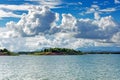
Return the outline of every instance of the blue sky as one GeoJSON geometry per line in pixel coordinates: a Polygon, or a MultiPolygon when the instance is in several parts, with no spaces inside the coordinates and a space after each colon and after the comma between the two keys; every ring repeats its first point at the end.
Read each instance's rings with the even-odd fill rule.
{"type": "Polygon", "coordinates": [[[104,47],[111,48],[109,49],[113,48],[117,51],[120,45],[120,41],[119,43],[120,37],[120,25],[119,27],[120,21],[120,0],[1,0],[0,3],[0,38],[0,44],[1,46],[13,51],[28,50],[36,50],[41,49],[45,47],[62,47],[78,49],[88,48],[92,47],[90,50],[94,48],[101,49],[105,50],[104,49],[104,47]],[[16,41],[17,39],[21,40],[17,42],[16,41]],[[21,43],[25,43],[22,46],[21,43]],[[72,45],[73,47],[70,46],[72,45]],[[18,48],[15,47],[17,46],[18,48]]]}

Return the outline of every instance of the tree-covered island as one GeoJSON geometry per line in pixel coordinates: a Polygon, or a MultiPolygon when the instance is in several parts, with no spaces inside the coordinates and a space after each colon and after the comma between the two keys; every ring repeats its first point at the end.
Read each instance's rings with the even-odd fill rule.
{"type": "Polygon", "coordinates": [[[47,48],[49,49],[44,49],[40,51],[26,52],[19,52],[19,54],[24,54],[37,55],[80,55],[84,54],[80,51],[74,50],[75,49],[62,48],[47,48]]]}

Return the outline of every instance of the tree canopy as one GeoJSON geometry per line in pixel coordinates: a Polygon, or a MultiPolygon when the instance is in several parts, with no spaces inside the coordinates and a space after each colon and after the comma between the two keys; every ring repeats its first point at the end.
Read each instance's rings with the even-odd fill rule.
{"type": "Polygon", "coordinates": [[[62,48],[47,48],[49,49],[44,49],[40,51],[36,51],[31,53],[31,54],[44,55],[79,55],[84,54],[80,51],[74,50],[75,49],[62,48]]]}

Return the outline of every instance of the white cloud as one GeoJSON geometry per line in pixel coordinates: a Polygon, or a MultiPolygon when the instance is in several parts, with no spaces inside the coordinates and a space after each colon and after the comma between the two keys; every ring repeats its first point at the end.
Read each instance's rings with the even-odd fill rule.
{"type": "Polygon", "coordinates": [[[23,38],[24,39],[18,38],[8,38],[10,39],[6,38],[2,38],[1,40],[0,38],[0,44],[1,46],[6,48],[12,51],[23,50],[27,49],[27,47],[25,47],[25,39],[23,38]],[[16,46],[17,46],[17,47],[16,48],[16,46]]]}
{"type": "Polygon", "coordinates": [[[27,4],[21,5],[12,5],[0,4],[0,9],[4,9],[13,10],[27,10],[31,8],[31,6],[35,6],[33,5],[25,5],[27,4]]]}
{"type": "Polygon", "coordinates": [[[82,5],[83,3],[82,2],[78,2],[78,4],[82,5]]]}
{"type": "Polygon", "coordinates": [[[96,9],[97,11],[99,8],[99,6],[97,5],[91,5],[91,7],[96,9]]]}
{"type": "Polygon", "coordinates": [[[104,30],[108,28],[112,28],[115,29],[117,25],[114,21],[112,17],[113,16],[108,16],[104,17],[101,17],[100,21],[98,22],[98,26],[102,28],[104,30]]]}
{"type": "Polygon", "coordinates": [[[120,2],[119,0],[114,0],[115,4],[119,4],[120,2]]]}
{"type": "Polygon", "coordinates": [[[70,14],[62,14],[62,22],[60,26],[60,29],[61,27],[63,31],[71,31],[75,30],[76,26],[75,28],[76,20],[77,19],[70,14]]]}
{"type": "Polygon", "coordinates": [[[0,29],[0,37],[3,38],[10,38],[11,36],[14,32],[10,31],[8,31],[10,30],[5,27],[1,28],[0,29]]]}
{"type": "Polygon", "coordinates": [[[0,4],[0,11],[1,15],[0,13],[0,18],[5,17],[15,17],[20,18],[21,16],[22,15],[18,15],[13,12],[14,11],[26,11],[30,10],[34,7],[47,6],[50,8],[57,8],[61,7],[59,6],[60,7],[56,6],[62,3],[61,1],[57,1],[49,0],[50,1],[43,0],[39,0],[36,2],[40,5],[25,4],[17,5],[3,4],[0,4]],[[8,11],[5,11],[6,10],[8,11]]]}
{"type": "Polygon", "coordinates": [[[106,16],[108,17],[101,17],[100,20],[95,21],[97,20],[92,20],[86,19],[88,20],[83,19],[85,20],[81,19],[77,22],[77,23],[79,34],[77,36],[85,38],[98,39],[109,39],[114,33],[118,32],[118,28],[115,22],[113,21],[111,16],[106,16]]]}
{"type": "Polygon", "coordinates": [[[48,5],[58,5],[62,3],[61,0],[37,0],[41,3],[39,4],[48,5]]]}
{"type": "Polygon", "coordinates": [[[94,15],[94,19],[99,20],[100,18],[100,16],[98,12],[95,12],[94,15]]]}
{"type": "Polygon", "coordinates": [[[72,3],[66,3],[67,6],[74,5],[82,5],[82,2],[75,2],[77,3],[74,2],[72,3]]]}
{"type": "Polygon", "coordinates": [[[53,24],[56,20],[58,16],[57,15],[56,17],[57,13],[51,12],[48,7],[33,7],[33,8],[29,10],[28,14],[23,14],[22,17],[18,23],[10,22],[7,23],[6,26],[11,32],[15,32],[11,35],[14,37],[23,37],[27,36],[25,37],[33,36],[45,33],[48,33],[51,27],[51,26],[55,26],[55,24],[53,24]]]}
{"type": "Polygon", "coordinates": [[[117,6],[116,8],[114,7],[108,8],[110,7],[101,9],[100,6],[96,5],[91,5],[91,7],[90,8],[86,8],[86,11],[82,13],[85,14],[89,14],[93,13],[96,14],[97,13],[102,14],[107,13],[114,12],[120,9],[117,9],[117,6]]]}
{"type": "Polygon", "coordinates": [[[120,43],[120,30],[118,33],[114,34],[112,38],[111,39],[112,42],[120,43]]]}
{"type": "Polygon", "coordinates": [[[88,10],[84,13],[87,14],[94,13],[96,10],[94,8],[91,8],[87,9],[88,10]]]}
{"type": "Polygon", "coordinates": [[[86,8],[86,10],[85,14],[89,14],[97,12],[99,13],[100,7],[97,5],[91,5],[91,7],[90,8],[86,8]]]}
{"type": "Polygon", "coordinates": [[[22,16],[20,15],[15,14],[12,12],[7,12],[3,10],[0,10],[0,18],[2,19],[4,17],[13,17],[20,18],[22,16]]]}
{"type": "Polygon", "coordinates": [[[58,6],[63,3],[62,2],[61,0],[25,0],[28,1],[36,2],[42,6],[47,6],[51,8],[60,8],[58,6]]]}
{"type": "Polygon", "coordinates": [[[108,8],[99,10],[101,12],[113,12],[117,10],[114,8],[108,8]]]}
{"type": "Polygon", "coordinates": [[[73,33],[66,33],[60,32],[58,33],[57,33],[53,35],[47,35],[49,36],[45,35],[41,36],[40,35],[35,37],[29,37],[13,38],[6,38],[0,39],[0,44],[1,46],[6,48],[12,51],[30,51],[39,50],[43,48],[50,47],[56,47],[69,48],[76,49],[80,47],[86,46],[90,45],[88,46],[92,46],[94,45],[94,41],[92,40],[77,39],[72,37],[71,34],[73,33]]]}
{"type": "Polygon", "coordinates": [[[27,11],[33,7],[31,6],[35,6],[33,5],[12,5],[0,4],[0,11],[1,15],[0,13],[0,18],[7,17],[13,17],[20,18],[22,16],[20,15],[16,14],[12,11],[19,11],[17,10],[22,11],[27,11]]]}
{"type": "Polygon", "coordinates": [[[100,17],[98,13],[96,13],[95,16],[95,20],[89,19],[90,18],[86,19],[77,19],[70,14],[63,14],[62,17],[63,17],[62,20],[62,24],[60,25],[61,31],[68,32],[72,32],[75,37],[79,38],[94,39],[110,39],[115,33],[119,31],[118,29],[118,25],[116,24],[112,18],[112,16],[100,17]]]}

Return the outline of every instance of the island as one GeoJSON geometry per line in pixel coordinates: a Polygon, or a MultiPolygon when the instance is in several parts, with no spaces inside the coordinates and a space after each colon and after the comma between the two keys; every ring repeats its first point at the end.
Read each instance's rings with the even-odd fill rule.
{"type": "Polygon", "coordinates": [[[18,55],[18,54],[10,51],[5,48],[4,49],[0,49],[0,56],[14,56],[18,55]]]}
{"type": "Polygon", "coordinates": [[[19,54],[33,55],[82,55],[83,53],[83,52],[72,49],[64,48],[47,48],[49,49],[44,49],[39,51],[27,52],[19,52],[19,54]]]}

